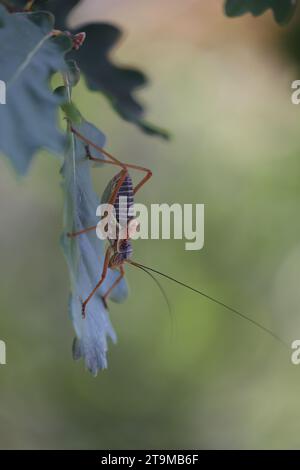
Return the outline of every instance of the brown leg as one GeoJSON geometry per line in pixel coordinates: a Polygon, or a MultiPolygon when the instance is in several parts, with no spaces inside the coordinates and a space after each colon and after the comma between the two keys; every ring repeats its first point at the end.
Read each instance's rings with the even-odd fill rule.
{"type": "Polygon", "coordinates": [[[109,247],[106,252],[101,278],[87,298],[82,302],[82,317],[85,318],[85,313],[86,307],[88,303],[93,296],[101,285],[105,279],[106,276],[109,263],[111,254],[111,248],[109,247]]]}
{"type": "Polygon", "coordinates": [[[151,170],[147,169],[138,165],[129,164],[120,162],[118,159],[101,147],[96,145],[88,139],[87,139],[81,134],[72,127],[71,128],[72,132],[81,140],[98,151],[102,153],[107,156],[110,160],[110,162],[101,158],[97,158],[92,156],[88,153],[88,157],[93,161],[114,164],[122,167],[124,170],[130,168],[140,171],[146,172],[145,176],[138,184],[134,189],[134,194],[151,178],[152,174],[151,170]]]}
{"type": "Polygon", "coordinates": [[[122,265],[119,267],[120,273],[120,274],[109,289],[106,292],[102,298],[104,303],[106,307],[107,305],[107,300],[113,289],[117,286],[124,276],[125,274],[124,268],[122,265]]]}
{"type": "MultiPolygon", "coordinates": [[[[124,163],[125,164],[123,166],[127,169],[137,169],[135,170],[146,172],[145,176],[138,184],[133,190],[134,194],[149,180],[152,176],[152,171],[146,168],[136,165],[124,163]]],[[[112,161],[102,159],[91,156],[93,155],[88,154],[88,158],[92,161],[110,164],[119,166],[119,164],[112,161]]]]}
{"type": "Polygon", "coordinates": [[[68,237],[72,238],[77,236],[97,229],[95,228],[98,226],[92,226],[77,232],[68,232],[67,235],[68,237]]]}
{"type": "Polygon", "coordinates": [[[141,188],[152,176],[152,171],[148,169],[140,167],[136,167],[136,169],[138,169],[142,171],[146,171],[147,173],[142,180],[138,183],[136,187],[134,188],[133,193],[136,194],[141,188]]]}
{"type": "Polygon", "coordinates": [[[127,169],[123,170],[122,170],[120,174],[120,178],[112,194],[109,199],[108,204],[113,205],[115,203],[119,190],[121,187],[128,173],[127,169]]]}
{"type": "MultiPolygon", "coordinates": [[[[112,205],[114,204],[117,197],[118,192],[128,173],[126,168],[125,168],[121,171],[121,175],[119,180],[108,202],[108,204],[112,205]]],[[[91,226],[93,227],[89,227],[77,232],[67,233],[67,236],[71,238],[75,237],[82,234],[95,230],[97,226],[91,226]]],[[[103,160],[104,163],[113,163],[107,161],[103,160]]],[[[88,158],[95,160],[94,158],[90,157],[88,158]]],[[[99,160],[101,159],[96,159],[99,160]]]]}
{"type": "MultiPolygon", "coordinates": [[[[123,169],[124,173],[120,179],[109,201],[109,204],[113,205],[117,196],[117,194],[127,174],[127,172],[126,168],[123,169]]],[[[67,233],[67,236],[71,238],[75,237],[82,234],[95,230],[97,226],[92,226],[77,232],[72,232],[67,233]]],[[[87,156],[90,160],[95,161],[99,161],[99,162],[111,164],[119,166],[117,163],[92,157],[90,154],[88,147],[87,148],[87,156]]]]}
{"type": "MultiPolygon", "coordinates": [[[[71,131],[82,141],[88,146],[90,146],[107,156],[110,160],[124,169],[125,165],[120,161],[101,147],[95,144],[84,136],[71,126],[71,131]]],[[[102,162],[105,162],[106,160],[99,159],[93,158],[94,160],[98,160],[102,162]]]]}
{"type": "MultiPolygon", "coordinates": [[[[90,152],[88,144],[86,147],[86,153],[88,158],[92,161],[111,164],[119,166],[123,167],[122,168],[122,170],[120,174],[120,178],[108,202],[108,204],[112,205],[114,204],[120,188],[122,185],[128,173],[128,171],[125,164],[119,163],[119,161],[109,154],[105,153],[104,150],[99,147],[98,147],[93,144],[94,147],[98,148],[98,150],[102,151],[109,156],[112,160],[106,160],[99,158],[93,157],[90,152]]],[[[87,139],[84,141],[89,142],[87,139]]],[[[78,131],[72,131],[76,133],[78,131]]],[[[76,135],[81,135],[77,133],[76,135]]],[[[84,136],[80,137],[81,138],[84,136]]]]}

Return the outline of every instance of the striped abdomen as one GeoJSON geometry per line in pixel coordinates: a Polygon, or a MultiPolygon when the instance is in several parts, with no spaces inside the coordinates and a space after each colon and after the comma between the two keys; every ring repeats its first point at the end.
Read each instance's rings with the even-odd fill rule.
{"type": "MultiPolygon", "coordinates": [[[[114,205],[115,210],[116,218],[118,222],[122,227],[126,227],[130,221],[133,217],[134,212],[133,211],[134,202],[133,185],[132,180],[129,174],[127,174],[118,192],[114,205]]],[[[114,177],[113,182],[113,186],[114,188],[120,179],[120,173],[114,177]]]]}
{"type": "MultiPolygon", "coordinates": [[[[134,218],[134,213],[133,209],[134,205],[134,199],[133,186],[132,179],[128,173],[119,189],[114,203],[115,215],[117,221],[124,230],[126,230],[129,222],[134,218]]],[[[128,259],[131,255],[133,250],[131,243],[129,239],[117,239],[117,251],[120,255],[122,259],[128,259]]],[[[112,195],[115,188],[119,181],[120,181],[121,173],[119,173],[110,181],[109,188],[110,196],[112,195]]],[[[111,244],[114,245],[115,240],[111,240],[111,244]]],[[[108,192],[106,192],[106,197],[108,196],[108,192]]]]}

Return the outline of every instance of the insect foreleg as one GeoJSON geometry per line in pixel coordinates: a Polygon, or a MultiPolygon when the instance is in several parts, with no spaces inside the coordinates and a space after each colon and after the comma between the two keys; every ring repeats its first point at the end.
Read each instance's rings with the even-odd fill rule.
{"type": "Polygon", "coordinates": [[[121,265],[119,268],[120,274],[111,286],[106,292],[103,296],[103,301],[105,305],[106,307],[107,305],[107,300],[109,296],[113,290],[120,282],[124,276],[125,275],[125,271],[123,266],[121,265]]]}
{"type": "Polygon", "coordinates": [[[89,227],[77,232],[68,232],[67,235],[68,237],[72,238],[80,235],[97,229],[95,228],[98,226],[91,226],[93,227],[89,227]]]}
{"type": "Polygon", "coordinates": [[[99,281],[89,295],[82,303],[82,317],[85,318],[85,313],[87,304],[99,288],[104,281],[106,277],[109,263],[111,254],[111,248],[109,247],[106,252],[103,268],[100,280],[99,281]]]}

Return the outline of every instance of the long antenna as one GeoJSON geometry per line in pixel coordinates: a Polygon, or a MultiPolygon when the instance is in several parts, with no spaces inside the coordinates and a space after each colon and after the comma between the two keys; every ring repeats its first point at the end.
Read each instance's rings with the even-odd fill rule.
{"type": "Polygon", "coordinates": [[[152,278],[152,279],[158,287],[163,297],[166,302],[170,315],[172,315],[172,310],[170,302],[168,297],[164,289],[157,279],[154,277],[152,273],[147,270],[147,269],[140,265],[135,264],[130,262],[130,264],[134,264],[137,267],[142,270],[152,278]]]}
{"type": "Polygon", "coordinates": [[[182,282],[168,275],[150,267],[141,264],[127,259],[126,263],[127,262],[133,265],[142,269],[150,271],[164,277],[169,280],[188,289],[221,306],[243,319],[251,323],[271,336],[276,340],[286,347],[289,347],[287,343],[286,343],[275,333],[248,316],[209,295],[182,282]]]}

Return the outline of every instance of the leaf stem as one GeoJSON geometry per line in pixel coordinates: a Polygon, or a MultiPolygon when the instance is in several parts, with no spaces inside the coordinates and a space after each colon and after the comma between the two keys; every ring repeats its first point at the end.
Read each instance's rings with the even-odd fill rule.
{"type": "MultiPolygon", "coordinates": [[[[75,144],[75,136],[73,132],[71,130],[71,125],[69,121],[66,122],[68,122],[67,127],[67,132],[69,133],[71,140],[72,153],[73,169],[73,176],[74,188],[76,185],[76,165],[75,144]]],[[[68,73],[63,73],[63,78],[65,86],[67,92],[68,102],[71,103],[72,99],[72,88],[69,80],[68,73]]]]}

